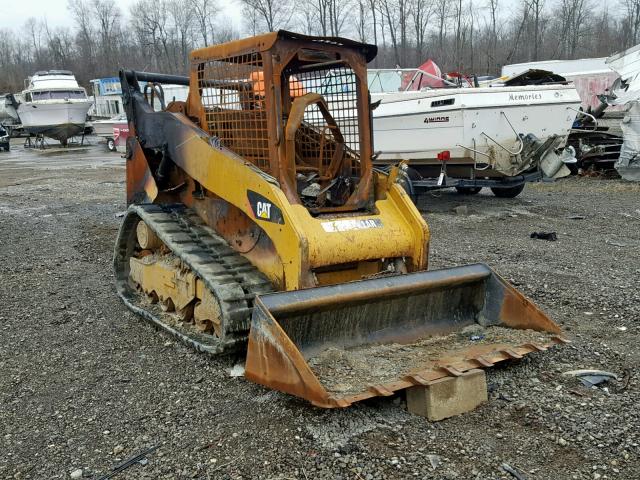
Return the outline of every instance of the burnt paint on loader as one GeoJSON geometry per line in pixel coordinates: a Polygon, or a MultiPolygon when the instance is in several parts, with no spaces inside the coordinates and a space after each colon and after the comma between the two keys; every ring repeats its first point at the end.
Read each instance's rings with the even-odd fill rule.
{"type": "Polygon", "coordinates": [[[429,336],[440,337],[476,324],[486,329],[502,327],[560,333],[560,328],[530,301],[483,264],[427,272],[429,227],[399,184],[397,166],[387,174],[373,170],[366,65],[375,55],[376,47],[344,39],[309,37],[282,31],[194,51],[191,55],[192,66],[189,78],[121,71],[123,94],[131,135],[127,144],[127,199],[131,206],[120,231],[114,262],[119,295],[131,309],[198,350],[216,354],[247,345],[246,377],[254,382],[304,398],[321,407],[343,407],[374,396],[388,396],[399,390],[541,350],[564,340],[550,337],[544,343],[520,342],[467,345],[400,373],[397,378],[374,381],[356,393],[332,394],[307,362],[329,348],[356,349],[367,345],[410,344],[429,336]],[[170,103],[163,111],[155,112],[147,93],[162,97],[162,82],[189,84],[188,101],[170,103]],[[190,289],[193,298],[178,298],[178,285],[187,270],[207,292],[190,289]],[[160,247],[143,249],[136,233],[140,221],[163,242],[160,247]],[[155,272],[161,272],[166,281],[138,285],[155,272]],[[334,92],[322,86],[328,78],[344,82],[334,92]],[[178,304],[180,319],[153,306],[159,300],[169,313],[178,304]],[[134,279],[128,270],[132,257],[138,271],[134,279]],[[150,82],[143,93],[138,81],[150,82]]]}

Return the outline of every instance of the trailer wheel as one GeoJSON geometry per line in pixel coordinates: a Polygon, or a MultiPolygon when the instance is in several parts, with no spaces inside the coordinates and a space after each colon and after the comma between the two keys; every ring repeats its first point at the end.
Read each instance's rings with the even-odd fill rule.
{"type": "Polygon", "coordinates": [[[510,187],[491,187],[491,190],[496,197],[503,198],[515,198],[523,191],[525,187],[524,183],[516,186],[510,187]]]}
{"type": "Polygon", "coordinates": [[[114,152],[117,150],[116,147],[115,142],[113,138],[108,138],[107,141],[107,147],[109,151],[114,152]]]}
{"type": "Polygon", "coordinates": [[[575,163],[570,163],[564,164],[567,166],[571,173],[571,175],[576,175],[579,173],[579,169],[583,167],[582,162],[577,162],[575,163]]]}
{"type": "Polygon", "coordinates": [[[462,195],[474,195],[479,193],[482,189],[482,187],[473,187],[455,186],[456,192],[462,195]]]}

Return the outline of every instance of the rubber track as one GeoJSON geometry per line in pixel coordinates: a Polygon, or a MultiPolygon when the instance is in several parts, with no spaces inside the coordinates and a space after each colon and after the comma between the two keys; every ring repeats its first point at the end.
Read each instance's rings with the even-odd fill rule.
{"type": "Polygon", "coordinates": [[[224,239],[216,234],[196,213],[182,205],[172,205],[133,205],[129,207],[120,229],[114,253],[114,265],[118,294],[129,308],[184,343],[202,352],[218,354],[237,349],[246,343],[255,295],[273,291],[268,279],[244,257],[232,249],[224,239]],[[161,316],[143,308],[139,300],[140,296],[129,284],[129,259],[134,252],[136,241],[136,227],[139,220],[144,220],[163,242],[205,285],[215,296],[221,307],[224,333],[221,338],[208,334],[191,333],[188,329],[178,329],[164,322],[161,316]]]}

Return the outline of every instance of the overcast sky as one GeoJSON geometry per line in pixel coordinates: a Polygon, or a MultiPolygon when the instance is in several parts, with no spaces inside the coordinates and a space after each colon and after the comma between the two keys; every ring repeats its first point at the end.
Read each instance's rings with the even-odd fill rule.
{"type": "MultiPolygon", "coordinates": [[[[20,28],[28,18],[33,17],[40,19],[46,19],[50,27],[61,26],[73,27],[73,21],[67,8],[67,0],[0,0],[0,28],[8,28],[13,29],[20,28]]],[[[240,29],[240,15],[239,8],[231,8],[230,5],[231,0],[218,0],[219,5],[223,8],[223,14],[232,19],[236,27],[240,29]]],[[[129,5],[135,2],[132,0],[115,0],[125,15],[128,16],[129,5]]]]}
{"type": "MultiPolygon", "coordinates": [[[[73,21],[67,8],[68,0],[0,0],[0,28],[20,29],[28,18],[46,19],[50,27],[63,26],[73,27],[73,21]]],[[[241,10],[239,6],[239,0],[218,0],[217,3],[221,6],[223,15],[232,20],[236,29],[241,30],[241,10]]],[[[522,0],[500,0],[500,7],[503,15],[509,15],[522,0]]],[[[130,6],[136,0],[115,0],[126,17],[130,6]]],[[[487,3],[482,1],[475,4],[483,6],[487,3]]],[[[547,4],[552,3],[547,0],[547,4]]]]}

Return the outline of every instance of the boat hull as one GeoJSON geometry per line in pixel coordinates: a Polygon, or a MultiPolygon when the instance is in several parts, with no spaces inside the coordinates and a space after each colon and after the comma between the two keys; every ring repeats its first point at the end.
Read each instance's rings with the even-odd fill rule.
{"type": "Polygon", "coordinates": [[[516,134],[533,134],[543,142],[554,135],[561,138],[560,146],[564,146],[581,101],[573,86],[544,85],[538,86],[454,89],[440,89],[431,91],[372,94],[372,102],[382,102],[373,112],[374,146],[378,163],[394,163],[401,160],[409,160],[411,166],[424,175],[437,175],[441,167],[437,154],[448,150],[451,159],[447,163],[447,174],[467,177],[472,170],[484,177],[514,176],[537,167],[518,153],[521,143],[516,134]]]}
{"type": "Polygon", "coordinates": [[[22,103],[18,109],[18,113],[22,122],[23,126],[27,132],[33,135],[42,135],[59,141],[64,145],[69,138],[82,133],[84,129],[86,120],[87,113],[91,105],[90,101],[81,100],[83,101],[46,101],[27,103],[22,103]]]}

